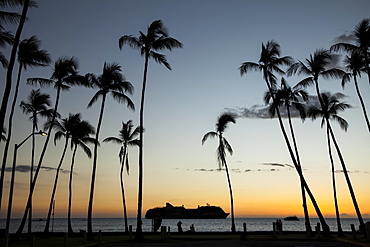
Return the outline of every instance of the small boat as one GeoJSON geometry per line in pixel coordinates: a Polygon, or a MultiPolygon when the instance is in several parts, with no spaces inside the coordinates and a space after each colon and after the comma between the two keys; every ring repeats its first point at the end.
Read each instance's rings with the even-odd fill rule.
{"type": "Polygon", "coordinates": [[[296,216],[287,216],[289,217],[285,217],[284,220],[285,221],[299,221],[299,218],[296,216]]]}

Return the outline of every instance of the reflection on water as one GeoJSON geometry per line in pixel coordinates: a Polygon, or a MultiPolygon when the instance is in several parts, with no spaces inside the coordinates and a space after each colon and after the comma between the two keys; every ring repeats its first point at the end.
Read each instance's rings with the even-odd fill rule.
{"type": "MultiPolygon", "coordinates": [[[[231,218],[225,219],[181,219],[183,231],[186,231],[190,229],[191,224],[194,224],[195,231],[200,232],[231,232],[231,218]]],[[[272,222],[276,221],[276,218],[236,218],[235,221],[237,231],[243,231],[243,223],[245,222],[247,226],[247,231],[272,231],[272,222]]],[[[124,232],[124,223],[123,219],[115,218],[97,218],[93,220],[93,231],[112,232],[124,232]]],[[[299,221],[283,221],[283,231],[305,231],[304,223],[304,219],[300,219],[299,221]]],[[[54,232],[67,232],[67,219],[61,218],[54,219],[54,224],[50,223],[50,231],[52,231],[52,224],[54,232]]],[[[72,220],[72,226],[75,232],[79,232],[79,230],[87,230],[87,219],[77,218],[72,220]]],[[[354,224],[357,230],[359,224],[357,218],[345,218],[341,220],[343,231],[351,231],[350,224],[354,224]]],[[[180,219],[163,219],[162,224],[164,226],[169,226],[172,232],[177,232],[177,223],[180,219]]],[[[33,232],[42,232],[45,225],[45,221],[33,221],[33,232]]],[[[151,219],[142,219],[142,227],[144,232],[148,232],[152,231],[152,223],[151,219]]],[[[332,218],[326,218],[326,221],[332,231],[337,231],[336,223],[336,219],[332,218]]],[[[21,219],[12,219],[10,227],[10,232],[12,233],[16,231],[21,219]]],[[[128,218],[128,224],[133,226],[133,231],[135,231],[136,225],[136,218],[128,218]]],[[[312,228],[320,221],[316,218],[311,218],[310,220],[312,228]]],[[[6,220],[4,219],[0,219],[0,229],[4,229],[6,220]]],[[[370,221],[370,219],[364,219],[365,222],[370,221]]],[[[24,232],[27,232],[27,227],[25,227],[24,232]]]]}

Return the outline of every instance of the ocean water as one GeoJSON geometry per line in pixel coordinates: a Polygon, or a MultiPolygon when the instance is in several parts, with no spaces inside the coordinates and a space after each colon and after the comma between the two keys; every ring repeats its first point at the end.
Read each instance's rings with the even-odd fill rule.
{"type": "MultiPolygon", "coordinates": [[[[178,221],[182,221],[182,228],[184,232],[190,229],[191,224],[193,224],[196,232],[231,232],[231,221],[230,217],[225,219],[163,219],[162,226],[169,226],[172,232],[177,232],[177,225],[178,221]]],[[[235,218],[236,231],[243,231],[243,223],[246,223],[247,231],[272,231],[272,224],[278,219],[274,218],[235,218]]],[[[100,229],[103,232],[124,232],[124,223],[123,219],[117,218],[95,218],[93,221],[93,231],[97,233],[100,229]]],[[[284,231],[305,231],[304,220],[302,217],[299,221],[282,221],[284,231]]],[[[52,221],[50,225],[50,231],[57,232],[67,232],[67,219],[63,218],[55,218],[53,223],[52,221]]],[[[87,229],[87,220],[82,218],[74,218],[72,221],[72,227],[75,232],[87,229]]],[[[359,225],[357,218],[341,218],[342,227],[344,231],[351,231],[350,225],[354,224],[357,230],[359,225]]],[[[42,232],[46,222],[44,221],[33,221],[32,226],[33,232],[42,232]]],[[[142,219],[142,227],[144,232],[152,232],[152,219],[142,219]]],[[[12,219],[10,225],[10,233],[14,233],[17,229],[20,223],[20,219],[12,219]]],[[[332,231],[337,231],[336,220],[335,218],[325,218],[326,221],[332,231]]],[[[133,231],[135,231],[136,225],[136,218],[129,218],[127,224],[132,225],[133,231]]],[[[316,225],[320,221],[316,218],[311,218],[310,221],[313,231],[316,225]]],[[[6,219],[0,219],[0,229],[5,229],[6,223],[6,219]]],[[[27,223],[24,230],[25,233],[27,230],[27,223]]],[[[368,217],[365,222],[370,221],[368,217]]]]}

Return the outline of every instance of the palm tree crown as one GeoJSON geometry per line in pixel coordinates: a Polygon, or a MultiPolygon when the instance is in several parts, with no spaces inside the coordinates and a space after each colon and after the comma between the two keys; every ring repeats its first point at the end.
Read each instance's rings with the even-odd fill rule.
{"type": "Polygon", "coordinates": [[[322,128],[325,123],[325,121],[334,120],[332,121],[338,122],[340,126],[343,130],[347,131],[348,127],[348,122],[344,119],[338,115],[339,112],[349,108],[351,108],[352,107],[348,104],[344,102],[339,101],[339,99],[343,98],[345,96],[343,94],[339,93],[332,94],[328,92],[325,92],[321,94],[321,96],[323,104],[321,107],[321,109],[315,106],[310,107],[308,111],[308,115],[314,120],[318,118],[318,117],[322,117],[321,126],[322,128]]]}
{"type": "Polygon", "coordinates": [[[139,37],[134,37],[131,35],[126,35],[122,36],[119,40],[119,48],[122,49],[124,44],[128,44],[131,48],[135,49],[139,49],[142,56],[147,56],[149,59],[152,58],[157,62],[164,65],[171,70],[170,64],[168,63],[165,55],[155,52],[167,49],[171,51],[174,48],[181,48],[183,47],[182,43],[175,39],[171,37],[169,37],[167,29],[164,26],[161,20],[156,20],[151,23],[147,30],[147,34],[140,32],[139,37]]]}
{"type": "Polygon", "coordinates": [[[51,60],[49,55],[47,51],[45,50],[41,50],[39,49],[40,45],[40,40],[38,40],[36,36],[32,36],[31,38],[22,40],[19,45],[18,50],[18,61],[21,67],[26,71],[28,66],[29,67],[47,66],[50,64],[51,60]]]}

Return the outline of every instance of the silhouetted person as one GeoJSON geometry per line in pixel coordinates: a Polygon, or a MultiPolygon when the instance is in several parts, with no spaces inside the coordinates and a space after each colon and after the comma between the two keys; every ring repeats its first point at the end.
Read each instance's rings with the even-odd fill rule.
{"type": "Polygon", "coordinates": [[[194,224],[191,224],[190,229],[191,232],[195,232],[194,224]]]}
{"type": "Polygon", "coordinates": [[[178,232],[182,233],[183,231],[181,226],[182,222],[180,220],[177,224],[178,228],[178,232]]]}

